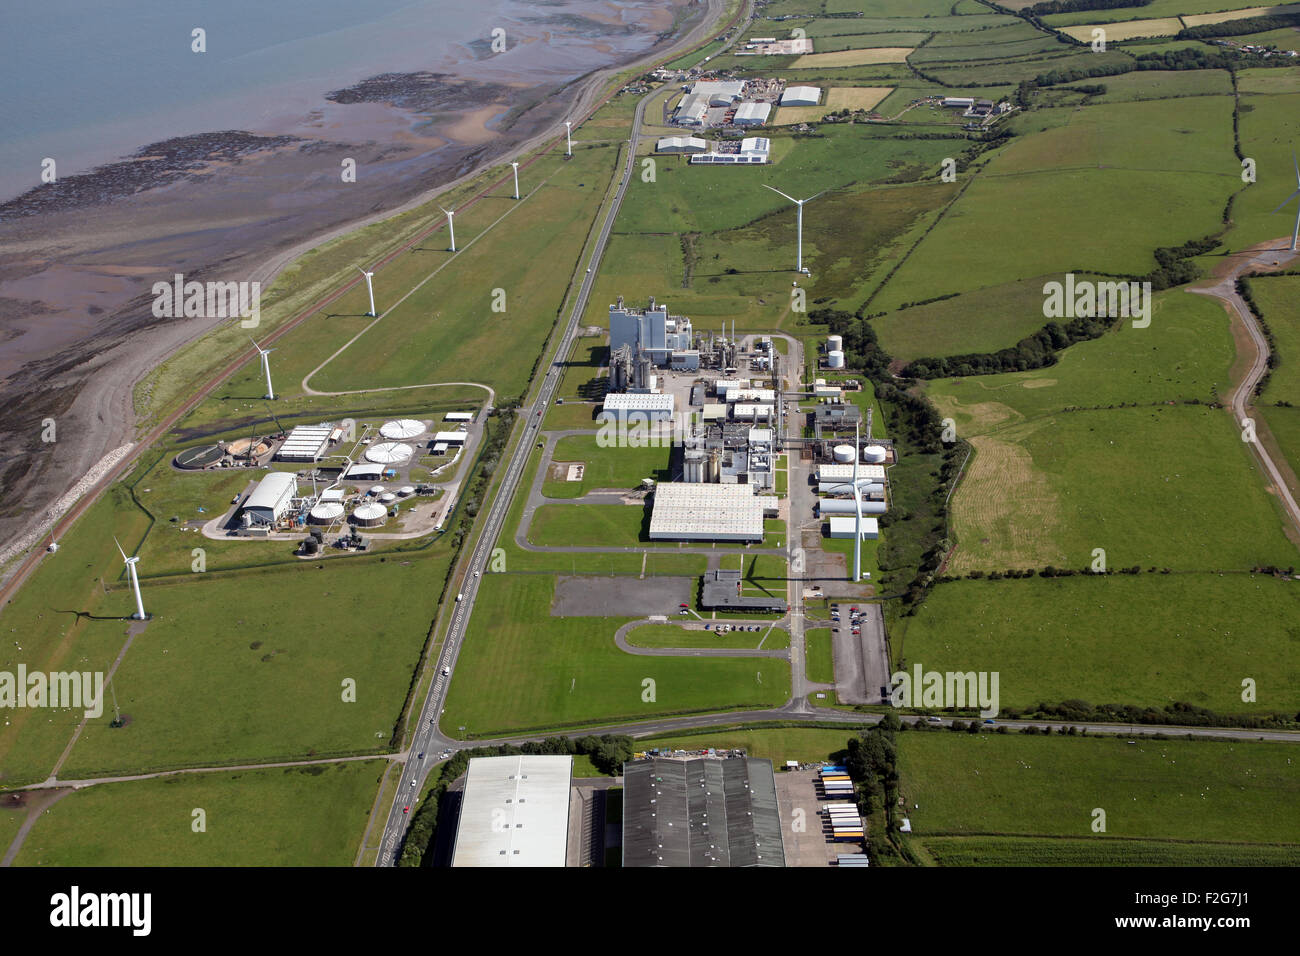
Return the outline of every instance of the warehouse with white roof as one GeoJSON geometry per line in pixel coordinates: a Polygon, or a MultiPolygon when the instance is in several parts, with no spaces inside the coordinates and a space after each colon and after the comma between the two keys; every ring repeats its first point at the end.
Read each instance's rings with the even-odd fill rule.
{"type": "Polygon", "coordinates": [[[745,85],[744,81],[698,81],[690,89],[691,95],[704,97],[710,106],[728,106],[743,95],[745,85]]]}
{"type": "Polygon", "coordinates": [[[451,861],[452,867],[564,867],[567,853],[572,757],[567,755],[522,755],[474,758],[469,761],[451,861]]]}
{"type": "Polygon", "coordinates": [[[702,138],[690,136],[670,136],[661,138],[657,141],[656,151],[662,153],[702,153],[708,149],[708,142],[702,138]]]}
{"type": "Polygon", "coordinates": [[[625,420],[631,417],[638,417],[644,421],[656,421],[671,418],[674,412],[675,396],[671,394],[643,393],[613,393],[605,396],[599,417],[608,419],[625,420]]]}
{"type": "Polygon", "coordinates": [[[807,86],[788,87],[781,97],[780,106],[815,106],[819,104],[821,96],[821,89],[817,87],[807,86]]]}
{"type": "Polygon", "coordinates": [[[302,425],[294,427],[274,456],[279,460],[294,461],[315,461],[322,457],[328,445],[333,426],[329,423],[318,425],[302,425]]]}
{"type": "Polygon", "coordinates": [[[281,518],[288,509],[291,501],[297,492],[296,476],[290,472],[271,472],[262,479],[244,503],[243,513],[249,517],[253,524],[264,525],[272,525],[281,518]]]}
{"type": "MultiPolygon", "coordinates": [[[[856,515],[852,516],[829,516],[829,533],[831,538],[852,540],[854,536],[854,530],[857,519],[856,515]]],[[[864,516],[861,520],[862,540],[874,540],[878,538],[878,519],[864,516]]]]}
{"type": "Polygon", "coordinates": [[[661,482],[655,487],[649,537],[653,540],[695,540],[762,541],[764,517],[775,517],[778,512],[777,496],[756,494],[756,486],[747,484],[661,482]]]}
{"type": "Polygon", "coordinates": [[[771,104],[762,102],[746,102],[737,107],[733,120],[736,125],[762,125],[767,122],[771,111],[771,104]]]}

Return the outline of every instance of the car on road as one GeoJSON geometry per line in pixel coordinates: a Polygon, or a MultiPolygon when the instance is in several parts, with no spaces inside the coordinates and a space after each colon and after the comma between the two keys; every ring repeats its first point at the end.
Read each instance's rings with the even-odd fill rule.
{"type": "Polygon", "coordinates": [[[688,613],[689,613],[687,609],[683,609],[679,610],[679,615],[684,616],[688,615],[688,613]]]}
{"type": "Polygon", "coordinates": [[[986,719],[982,722],[987,725],[992,725],[996,722],[992,719],[986,719]]]}
{"type": "Polygon", "coordinates": [[[424,752],[419,752],[421,753],[418,753],[417,759],[423,759],[425,755],[424,752]]]}
{"type": "Polygon", "coordinates": [[[687,603],[681,603],[680,602],[679,607],[685,609],[690,607],[687,603]]]}
{"type": "Polygon", "coordinates": [[[705,624],[705,629],[708,630],[712,629],[712,625],[708,623],[705,624]]]}
{"type": "Polygon", "coordinates": [[[409,806],[404,806],[403,811],[404,814],[409,814],[410,807],[409,806]]]}
{"type": "Polygon", "coordinates": [[[417,786],[417,780],[416,778],[412,778],[410,782],[410,786],[413,788],[417,786]]]}
{"type": "Polygon", "coordinates": [[[448,666],[444,666],[442,669],[442,676],[449,676],[450,670],[448,666]]]}
{"type": "Polygon", "coordinates": [[[930,716],[932,717],[927,718],[928,722],[935,723],[942,723],[941,718],[934,716],[930,716]]]}

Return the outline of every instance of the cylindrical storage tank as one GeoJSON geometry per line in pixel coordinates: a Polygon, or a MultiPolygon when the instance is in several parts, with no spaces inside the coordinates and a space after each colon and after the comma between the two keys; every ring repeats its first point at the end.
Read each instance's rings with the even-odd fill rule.
{"type": "Polygon", "coordinates": [[[415,490],[414,486],[408,486],[403,486],[397,490],[397,494],[401,497],[406,497],[414,494],[415,490]]]}
{"type": "Polygon", "coordinates": [[[381,436],[391,440],[405,440],[413,438],[425,432],[425,425],[421,421],[409,419],[402,419],[384,423],[380,429],[381,436]]]}
{"type": "Polygon", "coordinates": [[[311,555],[319,552],[319,544],[314,537],[308,537],[303,540],[302,545],[302,553],[311,555]]]}
{"type": "Polygon", "coordinates": [[[843,341],[841,335],[829,335],[827,341],[827,349],[828,353],[842,350],[843,346],[843,341]]]}
{"type": "MultiPolygon", "coordinates": [[[[856,515],[854,502],[852,498],[825,498],[818,501],[819,514],[823,516],[832,515],[856,515]]],[[[863,501],[861,505],[861,512],[864,517],[881,515],[886,513],[886,503],[881,501],[863,501]]]]}
{"type": "Polygon", "coordinates": [[[868,463],[879,464],[885,462],[887,457],[887,452],[884,447],[877,445],[869,445],[863,448],[863,461],[868,463]]]}
{"type": "Polygon", "coordinates": [[[373,496],[377,496],[383,493],[385,489],[382,485],[375,485],[370,488],[368,493],[373,496]]]}
{"type": "Polygon", "coordinates": [[[705,479],[705,466],[706,462],[704,454],[698,451],[686,452],[684,460],[684,480],[689,483],[703,483],[705,479]]]}
{"type": "Polygon", "coordinates": [[[344,512],[344,506],[337,502],[324,502],[316,505],[309,510],[308,519],[311,524],[328,525],[341,518],[344,512]]]}
{"type": "Polygon", "coordinates": [[[352,519],[355,524],[365,527],[375,527],[384,524],[387,519],[387,511],[383,506],[375,503],[361,505],[355,509],[352,515],[352,519]]]}
{"type": "Polygon", "coordinates": [[[854,447],[845,444],[835,446],[833,450],[833,456],[836,463],[851,463],[854,461],[855,453],[854,447]]]}
{"type": "Polygon", "coordinates": [[[842,350],[833,350],[828,352],[827,359],[827,364],[829,368],[843,368],[845,365],[845,358],[842,350]]]}
{"type": "Polygon", "coordinates": [[[379,501],[386,504],[390,503],[396,499],[396,495],[390,491],[379,495],[379,501]]]}

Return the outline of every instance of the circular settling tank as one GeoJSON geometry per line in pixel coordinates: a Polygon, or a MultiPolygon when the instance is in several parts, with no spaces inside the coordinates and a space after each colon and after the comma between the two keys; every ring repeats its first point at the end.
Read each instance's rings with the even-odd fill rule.
{"type": "Polygon", "coordinates": [[[384,423],[379,430],[382,437],[393,440],[405,440],[413,438],[423,433],[426,429],[423,422],[410,419],[403,419],[384,423]]]}
{"type": "Polygon", "coordinates": [[[397,464],[404,463],[409,460],[414,450],[411,445],[400,442],[383,442],[371,446],[365,451],[364,456],[367,461],[378,464],[397,464]]]}

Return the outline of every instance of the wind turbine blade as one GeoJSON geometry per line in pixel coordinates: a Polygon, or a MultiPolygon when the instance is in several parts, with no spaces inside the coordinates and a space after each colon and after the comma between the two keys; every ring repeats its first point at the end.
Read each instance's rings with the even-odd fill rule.
{"type": "Polygon", "coordinates": [[[114,541],[124,562],[128,559],[124,552],[120,545],[115,536],[113,537],[114,541]]]}
{"type": "Polygon", "coordinates": [[[1297,183],[1300,187],[1300,160],[1297,160],[1296,154],[1293,150],[1293,165],[1295,168],[1297,179],[1297,183]]]}
{"type": "Polygon", "coordinates": [[[777,193],[792,203],[799,204],[799,201],[767,184],[762,184],[767,188],[777,193]]]}
{"type": "Polygon", "coordinates": [[[255,340],[250,336],[250,341],[259,352],[262,351],[261,347],[257,344],[255,340]]]}
{"type": "Polygon", "coordinates": [[[1276,213],[1280,211],[1294,199],[1300,196],[1300,189],[1297,189],[1272,212],[1276,213]]]}
{"type": "Polygon", "coordinates": [[[831,190],[827,189],[823,190],[807,199],[803,200],[804,203],[810,202],[815,199],[825,194],[831,190]]]}

